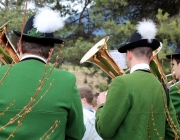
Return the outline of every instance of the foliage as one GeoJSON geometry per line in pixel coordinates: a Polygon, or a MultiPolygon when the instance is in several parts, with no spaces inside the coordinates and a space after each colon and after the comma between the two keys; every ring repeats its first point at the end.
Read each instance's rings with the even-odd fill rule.
{"type": "Polygon", "coordinates": [[[98,83],[100,84],[96,85],[96,88],[98,88],[100,92],[107,91],[108,89],[107,84],[105,83],[98,83]]]}
{"type": "MultiPolygon", "coordinates": [[[[136,27],[137,22],[144,18],[149,18],[153,20],[157,25],[158,31],[156,38],[162,42],[163,48],[158,55],[163,67],[166,72],[170,71],[170,65],[169,60],[167,60],[165,56],[170,53],[174,51],[177,45],[180,41],[180,28],[179,9],[180,1],[176,0],[117,0],[73,0],[28,0],[35,5],[33,9],[27,9],[26,14],[27,15],[26,20],[33,14],[37,11],[37,9],[45,6],[50,7],[55,10],[60,11],[62,17],[70,17],[65,20],[65,24],[64,28],[60,31],[55,33],[56,37],[60,37],[65,41],[65,45],[58,67],[63,63],[69,63],[73,65],[82,65],[88,67],[96,67],[92,64],[88,63],[81,64],[79,63],[84,54],[94,45],[101,39],[106,36],[111,36],[107,43],[108,49],[117,49],[121,45],[125,43],[130,36],[134,31],[136,27]],[[81,10],[73,8],[81,4],[81,10]]],[[[0,2],[1,6],[0,9],[1,10],[0,15],[1,19],[0,24],[2,25],[10,19],[11,21],[8,27],[8,32],[11,39],[14,45],[17,39],[12,33],[12,30],[17,30],[21,31],[23,26],[24,18],[24,12],[26,1],[20,0],[5,0],[0,2]]],[[[55,58],[57,54],[59,46],[55,46],[55,51],[51,60],[52,63],[55,62],[55,58]]]]}
{"type": "Polygon", "coordinates": [[[83,38],[78,38],[74,45],[75,46],[68,47],[70,46],[66,46],[65,50],[64,48],[64,52],[63,54],[66,60],[66,61],[70,62],[72,59],[77,65],[80,61],[80,60],[82,57],[94,44],[89,42],[88,44],[87,41],[84,41],[83,38]]]}

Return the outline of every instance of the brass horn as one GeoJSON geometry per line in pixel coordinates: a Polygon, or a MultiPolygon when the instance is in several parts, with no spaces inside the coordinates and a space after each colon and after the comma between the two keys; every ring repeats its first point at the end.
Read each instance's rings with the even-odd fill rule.
{"type": "Polygon", "coordinates": [[[166,75],[167,79],[168,77],[172,77],[169,79],[172,79],[168,81],[168,83],[170,87],[170,88],[178,82],[176,78],[175,77],[175,73],[173,72],[171,73],[166,75]]]}
{"type": "Polygon", "coordinates": [[[110,55],[107,49],[107,42],[109,38],[109,36],[106,36],[93,46],[83,57],[80,62],[81,64],[85,62],[95,63],[93,64],[95,64],[107,73],[111,78],[115,78],[116,77],[124,74],[124,73],[123,69],[120,68],[110,55]]]}
{"type": "Polygon", "coordinates": [[[7,35],[7,26],[9,22],[8,20],[8,22],[1,26],[0,29],[0,61],[4,64],[9,64],[13,62],[17,63],[18,61],[19,63],[19,56],[16,50],[10,40],[7,35]]]}
{"type": "MultiPolygon", "coordinates": [[[[80,62],[81,64],[85,62],[88,62],[93,63],[100,67],[102,69],[112,78],[114,78],[121,75],[125,74],[124,70],[119,67],[109,54],[107,50],[107,45],[106,41],[107,42],[109,38],[108,36],[106,37],[105,37],[93,46],[83,57],[80,62]]],[[[159,64],[158,54],[162,48],[162,44],[160,42],[160,46],[157,49],[153,51],[153,59],[150,63],[150,69],[153,74],[163,83],[169,88],[169,85],[166,77],[163,71],[163,69],[160,63],[159,64]]]]}
{"type": "Polygon", "coordinates": [[[150,63],[150,67],[151,71],[161,82],[165,84],[168,89],[169,89],[169,84],[166,76],[161,65],[159,61],[158,55],[157,55],[160,51],[162,48],[162,43],[160,43],[160,47],[153,51],[153,58],[150,63]]]}

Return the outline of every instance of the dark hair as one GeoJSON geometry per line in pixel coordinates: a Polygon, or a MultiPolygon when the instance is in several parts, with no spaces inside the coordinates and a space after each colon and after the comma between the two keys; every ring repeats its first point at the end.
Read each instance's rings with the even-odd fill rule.
{"type": "Polygon", "coordinates": [[[41,43],[43,44],[38,43],[30,42],[22,40],[22,53],[29,53],[41,56],[47,59],[49,55],[50,49],[54,47],[54,44],[45,44],[41,43]]]}
{"type": "Polygon", "coordinates": [[[151,55],[152,57],[152,52],[153,52],[152,48],[148,47],[138,47],[131,49],[131,50],[136,57],[140,58],[144,57],[150,59],[151,55]]]}
{"type": "Polygon", "coordinates": [[[172,58],[175,59],[178,65],[180,62],[180,56],[176,56],[172,58]]]}
{"type": "Polygon", "coordinates": [[[86,87],[81,87],[83,88],[79,88],[79,92],[82,100],[84,97],[90,105],[91,104],[93,99],[93,93],[91,89],[92,88],[86,87]]]}

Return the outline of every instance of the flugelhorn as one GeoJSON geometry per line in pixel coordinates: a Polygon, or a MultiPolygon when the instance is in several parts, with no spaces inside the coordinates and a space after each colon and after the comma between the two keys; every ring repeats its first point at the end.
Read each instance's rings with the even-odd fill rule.
{"type": "Polygon", "coordinates": [[[124,74],[124,70],[120,68],[110,55],[107,49],[107,42],[109,38],[109,36],[106,36],[93,46],[82,58],[80,62],[81,64],[85,62],[88,62],[93,63],[99,67],[108,74],[111,78],[115,78],[116,77],[124,74]]]}
{"type": "Polygon", "coordinates": [[[20,58],[19,60],[19,56],[16,50],[10,40],[7,35],[7,26],[9,22],[8,20],[8,22],[1,26],[0,29],[0,61],[4,64],[11,64],[9,63],[15,62],[15,63],[19,62],[20,58]]]}

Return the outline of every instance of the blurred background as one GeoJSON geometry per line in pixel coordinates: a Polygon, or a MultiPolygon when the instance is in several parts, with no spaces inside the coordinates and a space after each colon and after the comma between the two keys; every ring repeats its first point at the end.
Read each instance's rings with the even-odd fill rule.
{"type": "MultiPolygon", "coordinates": [[[[65,22],[64,28],[58,32],[56,32],[54,36],[62,38],[65,42],[65,46],[58,62],[57,68],[64,69],[72,72],[76,75],[78,87],[87,86],[91,87],[96,92],[100,92],[108,89],[109,85],[112,81],[112,78],[105,73],[102,69],[95,65],[87,62],[80,64],[81,58],[100,40],[106,36],[110,36],[107,42],[107,47],[109,52],[113,52],[117,50],[119,46],[126,42],[135,29],[137,22],[143,19],[152,19],[156,24],[158,31],[156,38],[163,43],[163,47],[158,54],[159,60],[164,69],[165,74],[170,74],[171,64],[170,60],[166,59],[165,55],[172,53],[180,42],[180,1],[176,0],[104,0],[28,0],[28,6],[26,12],[26,20],[40,8],[45,7],[49,7],[60,12],[62,18],[65,22]]],[[[26,8],[26,0],[0,0],[0,26],[9,21],[8,25],[7,32],[10,39],[15,48],[17,48],[16,44],[17,38],[12,32],[12,30],[22,30],[24,15],[24,11],[26,8]]],[[[60,46],[55,46],[55,50],[53,56],[50,61],[50,65],[56,61],[56,57],[58,53],[60,46]]],[[[119,62],[125,63],[123,57],[119,61],[116,56],[116,60],[119,62]]],[[[129,68],[120,66],[122,69],[126,70],[129,68]]]]}

